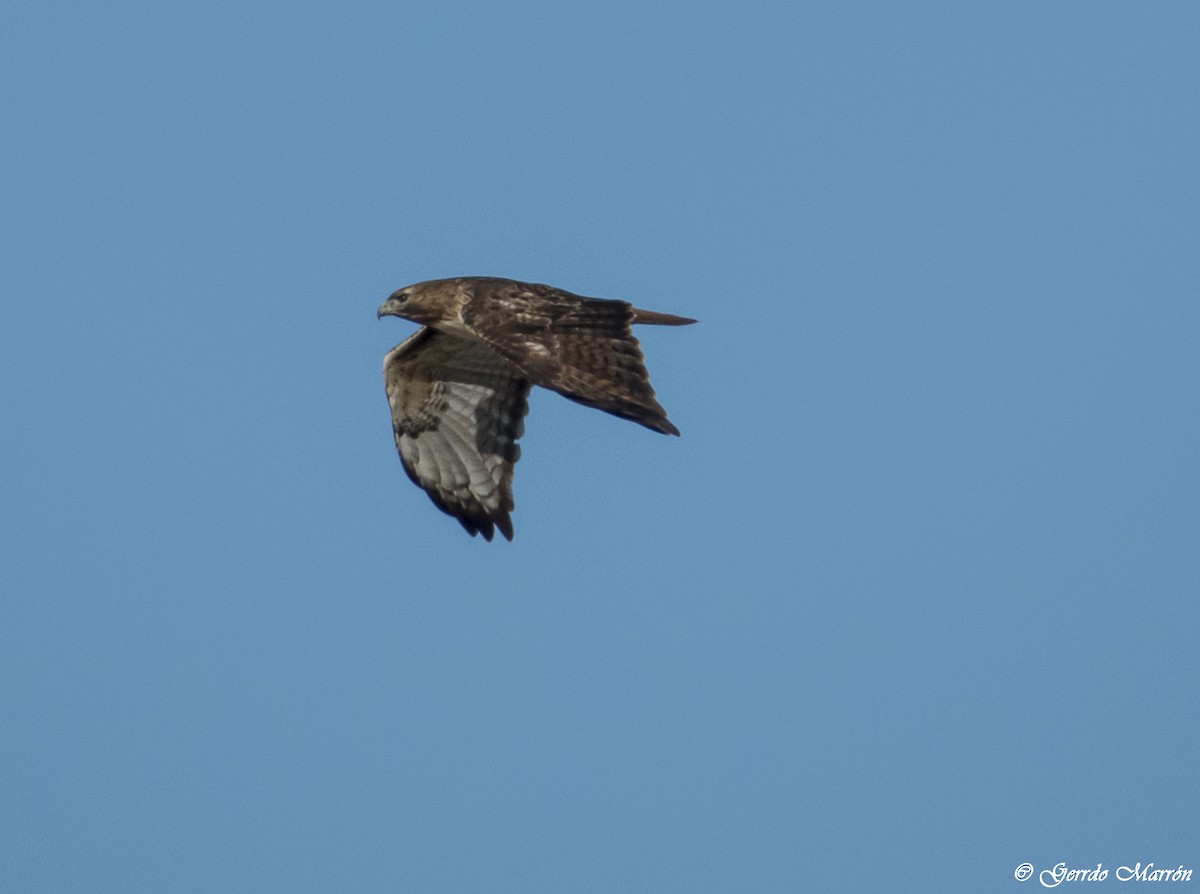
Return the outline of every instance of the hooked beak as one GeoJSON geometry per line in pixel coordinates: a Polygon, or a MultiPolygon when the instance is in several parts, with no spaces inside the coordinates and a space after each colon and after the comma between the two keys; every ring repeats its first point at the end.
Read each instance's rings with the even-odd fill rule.
{"type": "Polygon", "coordinates": [[[400,293],[399,291],[390,296],[377,310],[377,319],[382,319],[383,316],[401,316],[400,310],[401,302],[399,297],[400,293]]]}

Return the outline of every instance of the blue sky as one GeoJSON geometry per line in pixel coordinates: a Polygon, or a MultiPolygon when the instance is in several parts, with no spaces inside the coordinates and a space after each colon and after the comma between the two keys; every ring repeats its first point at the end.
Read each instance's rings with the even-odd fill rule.
{"type": "Polygon", "coordinates": [[[0,889],[18,891],[1014,891],[1016,866],[1199,866],[1200,494],[1200,180],[1200,9],[1189,3],[633,4],[17,3],[0,12],[0,288],[0,537],[0,889]],[[414,328],[374,310],[400,284],[465,273],[515,277],[700,318],[698,326],[640,332],[654,383],[682,438],[666,438],[543,391],[534,394],[515,482],[514,543],[473,540],[406,480],[393,449],[379,363],[414,328]]]}

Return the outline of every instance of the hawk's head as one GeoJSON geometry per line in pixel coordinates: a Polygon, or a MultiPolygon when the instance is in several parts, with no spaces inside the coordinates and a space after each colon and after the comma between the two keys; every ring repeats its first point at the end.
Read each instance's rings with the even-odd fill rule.
{"type": "Polygon", "coordinates": [[[439,281],[434,281],[407,286],[396,291],[380,306],[377,312],[377,319],[388,315],[401,317],[415,322],[427,325],[451,319],[455,310],[452,306],[451,296],[439,281]]]}

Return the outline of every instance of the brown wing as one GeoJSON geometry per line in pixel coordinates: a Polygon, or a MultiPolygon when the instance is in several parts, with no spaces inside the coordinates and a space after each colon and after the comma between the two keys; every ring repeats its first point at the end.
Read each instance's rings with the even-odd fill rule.
{"type": "Polygon", "coordinates": [[[635,310],[628,302],[587,298],[547,286],[503,280],[479,280],[462,313],[465,324],[517,366],[535,384],[549,388],[573,400],[631,420],[662,433],[680,434],[655,398],[639,343],[631,332],[634,321],[678,326],[694,320],[635,310]]]}
{"type": "Polygon", "coordinates": [[[496,527],[510,541],[514,535],[510,515],[514,505],[510,483],[520,450],[516,442],[523,433],[530,384],[510,362],[483,342],[446,335],[426,327],[389,352],[384,361],[385,386],[392,414],[395,442],[405,471],[413,482],[425,490],[439,508],[458,519],[467,531],[492,541],[496,527]]]}

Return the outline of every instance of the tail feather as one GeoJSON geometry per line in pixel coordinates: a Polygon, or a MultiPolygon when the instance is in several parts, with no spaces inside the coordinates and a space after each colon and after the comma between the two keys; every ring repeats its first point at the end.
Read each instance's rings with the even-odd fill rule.
{"type": "Polygon", "coordinates": [[[632,307],[632,323],[637,324],[680,326],[696,323],[697,320],[676,315],[645,310],[632,307]]]}

